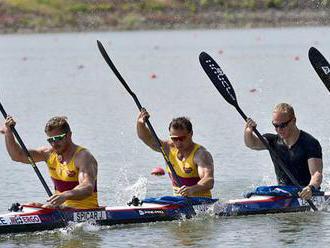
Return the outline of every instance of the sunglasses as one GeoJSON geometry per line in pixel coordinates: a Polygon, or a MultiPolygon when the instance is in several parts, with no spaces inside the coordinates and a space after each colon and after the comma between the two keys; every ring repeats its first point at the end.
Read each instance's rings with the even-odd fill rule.
{"type": "Polygon", "coordinates": [[[47,138],[47,140],[49,143],[53,143],[63,140],[67,134],[68,133],[64,133],[59,135],[58,135],[47,138]]]}
{"type": "Polygon", "coordinates": [[[273,123],[272,123],[275,128],[283,129],[287,127],[290,122],[291,122],[293,118],[291,118],[291,119],[285,122],[279,124],[273,123]]]}
{"type": "Polygon", "coordinates": [[[187,135],[182,135],[184,136],[170,136],[170,137],[173,142],[180,141],[182,142],[186,139],[187,135]]]}

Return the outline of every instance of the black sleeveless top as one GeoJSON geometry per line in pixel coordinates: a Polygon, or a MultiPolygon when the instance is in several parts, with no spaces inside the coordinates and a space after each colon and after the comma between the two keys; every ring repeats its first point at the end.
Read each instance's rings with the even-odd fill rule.
{"type": "MultiPolygon", "coordinates": [[[[284,165],[291,173],[301,186],[307,186],[311,180],[311,176],[309,170],[308,163],[308,159],[313,158],[317,158],[322,159],[322,149],[320,144],[318,140],[311,135],[301,130],[298,139],[294,145],[290,148],[285,144],[282,138],[278,135],[268,133],[263,135],[267,140],[272,149],[274,149],[278,155],[283,159],[284,165]]],[[[275,156],[270,153],[274,166],[277,179],[279,185],[294,185],[289,178],[281,168],[278,161],[275,156]]]]}

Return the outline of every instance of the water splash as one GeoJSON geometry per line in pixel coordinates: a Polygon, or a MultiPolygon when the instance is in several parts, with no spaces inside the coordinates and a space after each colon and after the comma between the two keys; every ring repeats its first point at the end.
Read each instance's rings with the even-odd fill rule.
{"type": "Polygon", "coordinates": [[[126,175],[124,175],[122,180],[118,180],[118,182],[120,182],[118,189],[118,190],[113,191],[115,192],[113,197],[112,198],[112,202],[117,205],[125,205],[131,200],[133,196],[137,197],[140,199],[144,199],[146,195],[148,182],[147,178],[140,176],[134,184],[130,183],[126,175]]]}

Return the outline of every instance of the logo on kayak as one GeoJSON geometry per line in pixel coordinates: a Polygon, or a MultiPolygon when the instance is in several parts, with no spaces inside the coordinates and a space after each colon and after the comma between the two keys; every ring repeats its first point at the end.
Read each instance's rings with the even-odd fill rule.
{"type": "Polygon", "coordinates": [[[323,71],[327,76],[330,72],[330,68],[327,66],[323,66],[321,67],[323,71]]]}
{"type": "Polygon", "coordinates": [[[83,211],[79,212],[74,212],[74,221],[79,222],[89,221],[93,220],[105,220],[106,218],[106,212],[104,211],[83,211]]]}
{"type": "Polygon", "coordinates": [[[29,216],[14,216],[4,217],[0,217],[0,226],[3,225],[13,225],[30,224],[41,223],[41,220],[38,215],[31,215],[29,216]]]}
{"type": "Polygon", "coordinates": [[[162,210],[138,210],[139,215],[149,215],[160,214],[164,214],[164,211],[162,210]]]}

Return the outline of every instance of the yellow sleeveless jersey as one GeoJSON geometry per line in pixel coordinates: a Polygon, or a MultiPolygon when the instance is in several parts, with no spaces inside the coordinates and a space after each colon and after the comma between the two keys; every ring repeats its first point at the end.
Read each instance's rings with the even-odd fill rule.
{"type": "MultiPolygon", "coordinates": [[[[66,191],[71,190],[76,187],[79,183],[78,178],[78,174],[79,172],[74,163],[75,157],[80,151],[86,148],[78,147],[69,163],[62,164],[59,159],[57,154],[54,152],[51,153],[47,161],[49,173],[54,184],[56,192],[62,192],[66,191]]],[[[63,203],[64,206],[74,208],[80,209],[97,208],[98,206],[97,192],[96,181],[95,183],[94,191],[92,195],[82,200],[68,200],[63,203]]]]}
{"type": "MultiPolygon", "coordinates": [[[[196,143],[192,152],[191,152],[187,158],[181,161],[178,157],[178,149],[174,147],[171,147],[170,150],[169,155],[169,159],[174,169],[182,184],[188,186],[192,186],[197,184],[200,179],[198,172],[197,164],[194,161],[194,157],[196,152],[200,147],[201,146],[197,144],[196,143]]],[[[212,197],[211,192],[210,190],[206,190],[208,191],[197,192],[192,195],[192,196],[197,197],[212,197]]],[[[169,173],[171,179],[174,192],[174,195],[178,195],[176,193],[179,188],[178,185],[176,185],[175,181],[171,175],[168,167],[167,165],[167,170],[169,173]]]]}

